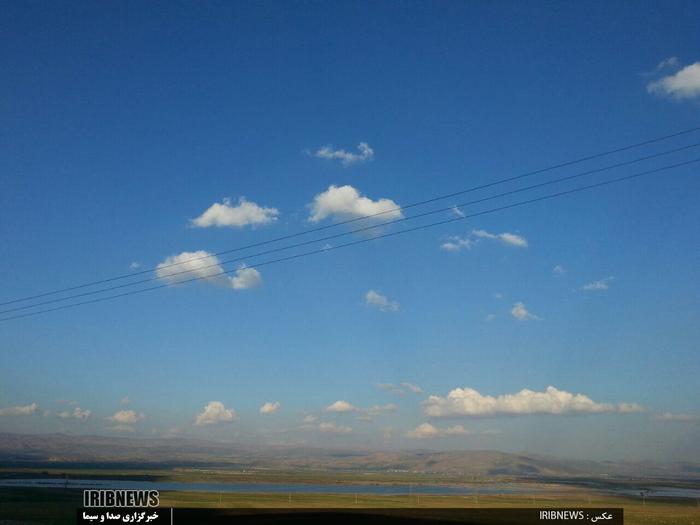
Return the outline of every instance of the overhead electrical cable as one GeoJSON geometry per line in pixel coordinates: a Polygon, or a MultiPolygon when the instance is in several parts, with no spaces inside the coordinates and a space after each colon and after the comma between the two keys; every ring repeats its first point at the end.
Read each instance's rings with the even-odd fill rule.
{"type": "MultiPolygon", "coordinates": [[[[309,251],[263,262],[247,267],[256,269],[265,266],[357,245],[381,239],[427,229],[468,219],[560,197],[629,180],[656,173],[700,162],[700,158],[696,158],[684,162],[657,168],[566,190],[473,213],[448,219],[380,235],[361,239],[342,244],[309,251]]],[[[170,287],[171,283],[168,283],[89,300],[21,314],[9,317],[0,318],[0,322],[23,318],[100,302],[170,287]]],[[[194,277],[173,284],[185,284],[235,272],[240,269],[232,269],[214,275],[194,277]]]]}
{"type": "MultiPolygon", "coordinates": [[[[167,276],[155,276],[127,283],[89,291],[3,310],[0,310],[0,315],[6,314],[79,298],[121,289],[162,279],[164,277],[170,279],[176,276],[220,267],[229,264],[305,246],[375,229],[440,213],[452,211],[455,207],[460,208],[547,186],[574,179],[626,166],[700,146],[700,142],[693,144],[643,157],[610,165],[520,188],[474,200],[446,207],[388,221],[332,235],[290,245],[275,248],[235,258],[217,262],[196,268],[167,274],[167,276]]],[[[169,268],[166,264],[158,269],[169,268]]]]}
{"type": "MultiPolygon", "coordinates": [[[[160,266],[161,269],[184,264],[197,260],[215,257],[248,249],[262,246],[314,233],[347,224],[431,203],[532,176],[561,168],[619,153],[700,131],[700,127],[694,127],[674,133],[650,139],[553,165],[502,179],[420,201],[359,217],[355,217],[334,223],[255,243],[221,251],[204,256],[160,266]]],[[[84,283],[6,301],[0,302],[0,306],[31,300],[125,279],[131,278],[155,271],[157,268],[150,268],[139,271],[84,283]]]]}

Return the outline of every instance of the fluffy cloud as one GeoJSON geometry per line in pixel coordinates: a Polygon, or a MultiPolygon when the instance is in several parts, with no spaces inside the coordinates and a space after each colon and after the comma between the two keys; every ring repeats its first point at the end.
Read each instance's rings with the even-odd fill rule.
{"type": "Polygon", "coordinates": [[[234,409],[226,409],[223,403],[219,401],[211,401],[205,406],[203,411],[196,416],[195,424],[198,426],[203,426],[225,422],[229,422],[238,418],[234,409]]]}
{"type": "Polygon", "coordinates": [[[423,389],[416,385],[408,382],[403,382],[399,384],[387,383],[377,383],[377,387],[393,394],[400,395],[404,395],[408,392],[419,394],[423,393],[423,389]]]}
{"type": "Polygon", "coordinates": [[[38,405],[35,403],[28,405],[20,406],[8,407],[0,409],[0,416],[14,416],[33,415],[38,409],[38,405]]]}
{"type": "Polygon", "coordinates": [[[169,284],[177,284],[195,278],[220,286],[228,287],[239,290],[257,287],[262,283],[262,276],[257,269],[241,265],[237,268],[233,276],[227,275],[216,256],[203,250],[192,252],[185,252],[168,257],[156,267],[156,276],[169,284]]]}
{"type": "MultiPolygon", "coordinates": [[[[681,69],[675,73],[650,82],[647,86],[647,91],[653,94],[678,100],[700,98],[700,62],[696,62],[681,69]]],[[[676,61],[673,65],[677,65],[676,61]]]]}
{"type": "Polygon", "coordinates": [[[365,295],[365,300],[367,305],[377,308],[383,312],[394,312],[399,310],[399,303],[395,301],[390,301],[386,296],[382,295],[377,292],[373,290],[369,290],[365,295]]]}
{"type": "Polygon", "coordinates": [[[240,290],[254,288],[260,286],[262,282],[262,278],[260,273],[257,269],[244,266],[240,266],[236,271],[236,274],[230,278],[232,288],[236,290],[240,290]]]}
{"type": "Polygon", "coordinates": [[[333,412],[340,413],[356,411],[359,409],[346,401],[342,400],[338,400],[327,407],[325,409],[326,412],[333,412]]]}
{"type": "Polygon", "coordinates": [[[436,427],[429,423],[423,423],[412,430],[407,432],[407,437],[414,439],[424,439],[442,437],[447,437],[471,434],[463,426],[457,425],[443,429],[436,427]]]}
{"type": "Polygon", "coordinates": [[[360,142],[357,148],[358,149],[358,153],[349,152],[342,149],[334,149],[330,146],[325,146],[318,149],[314,154],[315,157],[330,160],[338,160],[345,166],[349,166],[356,163],[371,161],[374,157],[374,150],[365,142],[360,142]]]}
{"type": "Polygon", "coordinates": [[[337,425],[333,423],[324,422],[320,423],[318,427],[321,432],[326,433],[336,433],[334,434],[348,433],[352,432],[352,428],[347,426],[337,425]]]}
{"type": "Polygon", "coordinates": [[[584,394],[574,394],[549,386],[542,392],[538,392],[527,389],[523,389],[515,394],[509,394],[494,396],[483,395],[474,389],[470,388],[457,388],[450,391],[446,397],[432,395],[422,404],[425,415],[433,417],[519,415],[538,414],[563,415],[593,413],[607,413],[611,412],[624,413],[637,412],[644,409],[639,405],[627,403],[615,404],[595,402],[584,394]]]}
{"type": "Polygon", "coordinates": [[[529,312],[525,306],[523,302],[516,302],[510,312],[512,316],[516,319],[520,321],[533,320],[537,320],[541,318],[529,312]]]}
{"type": "Polygon", "coordinates": [[[473,247],[475,243],[472,239],[468,238],[464,238],[457,236],[452,236],[449,240],[445,242],[440,245],[440,249],[450,252],[456,252],[460,251],[464,249],[469,250],[473,247]]]}
{"type": "Polygon", "coordinates": [[[231,205],[230,199],[224,199],[222,203],[214,203],[198,217],[190,221],[192,225],[198,227],[227,227],[242,228],[245,226],[255,226],[268,224],[277,221],[279,212],[276,208],[268,207],[263,207],[251,201],[247,201],[244,197],[240,197],[237,205],[231,205]]]}
{"type": "Polygon", "coordinates": [[[603,291],[609,289],[609,283],[615,278],[612,276],[606,278],[591,282],[584,285],[579,288],[579,290],[584,291],[603,291]]]}
{"type": "Polygon", "coordinates": [[[113,415],[108,418],[111,421],[120,425],[127,425],[134,424],[144,419],[145,415],[142,413],[138,413],[132,410],[120,410],[113,415]]]}
{"type": "Polygon", "coordinates": [[[523,248],[528,247],[528,241],[523,237],[516,234],[506,232],[498,234],[494,234],[483,230],[473,230],[472,235],[477,238],[483,239],[496,240],[506,245],[523,248]]]}
{"type": "Polygon", "coordinates": [[[563,275],[566,273],[566,269],[562,266],[560,265],[556,265],[555,267],[554,265],[552,272],[556,275],[563,275]]]}
{"type": "Polygon", "coordinates": [[[692,414],[677,413],[665,412],[652,418],[658,421],[677,422],[700,422],[700,415],[692,414]]]}
{"type": "Polygon", "coordinates": [[[464,250],[470,250],[476,246],[480,241],[485,240],[496,241],[508,246],[523,248],[528,248],[528,240],[519,235],[507,232],[496,234],[480,229],[474,229],[467,237],[453,236],[447,239],[448,240],[440,245],[440,249],[450,252],[458,252],[464,250]]]}
{"type": "Polygon", "coordinates": [[[258,411],[262,414],[273,414],[279,411],[281,407],[281,403],[276,401],[274,402],[267,402],[262,405],[258,411]]]}
{"type": "Polygon", "coordinates": [[[63,419],[70,419],[87,420],[91,415],[91,410],[84,410],[79,407],[75,407],[72,412],[66,411],[61,412],[57,416],[63,419]]]}
{"type": "Polygon", "coordinates": [[[309,204],[310,212],[309,222],[315,223],[329,217],[339,221],[381,214],[376,220],[391,220],[403,217],[399,205],[390,199],[384,198],[374,200],[361,195],[359,191],[350,185],[340,186],[331,185],[327,190],[315,196],[313,202],[309,204]]]}

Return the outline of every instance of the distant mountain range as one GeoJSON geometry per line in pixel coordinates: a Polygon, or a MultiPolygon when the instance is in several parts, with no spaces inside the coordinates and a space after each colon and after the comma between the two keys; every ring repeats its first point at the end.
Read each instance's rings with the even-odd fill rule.
{"type": "Polygon", "coordinates": [[[311,470],[357,472],[399,472],[430,473],[471,478],[518,478],[541,479],[590,477],[595,478],[633,478],[700,479],[700,463],[682,462],[677,463],[588,461],[572,460],[536,455],[507,453],[492,451],[441,451],[419,450],[397,451],[371,451],[289,447],[253,447],[195,439],[173,438],[141,438],[39,434],[0,433],[0,465],[6,467],[59,466],[73,467],[168,468],[178,467],[263,469],[270,470],[311,470]]]}

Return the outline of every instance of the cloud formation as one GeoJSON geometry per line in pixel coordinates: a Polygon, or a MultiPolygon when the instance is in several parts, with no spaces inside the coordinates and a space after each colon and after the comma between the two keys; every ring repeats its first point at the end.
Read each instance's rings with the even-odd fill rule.
{"type": "Polygon", "coordinates": [[[33,415],[38,410],[38,406],[35,402],[29,405],[8,407],[0,409],[0,416],[16,416],[33,415]]]}
{"type": "Polygon", "coordinates": [[[257,269],[248,267],[242,264],[236,271],[235,275],[230,278],[231,286],[234,290],[239,290],[255,288],[261,285],[262,279],[260,272],[257,269]]]}
{"type": "Polygon", "coordinates": [[[259,412],[262,414],[273,414],[279,411],[281,407],[281,403],[277,401],[273,402],[266,402],[260,407],[259,412]]]}
{"type": "Polygon", "coordinates": [[[423,404],[424,415],[434,417],[524,415],[538,414],[563,415],[594,413],[627,413],[643,411],[642,407],[636,404],[628,403],[613,404],[609,403],[599,403],[582,394],[574,394],[549,386],[542,392],[524,389],[514,394],[508,394],[497,396],[483,395],[476,390],[468,387],[452,389],[446,397],[431,395],[423,404]]]}
{"type": "Polygon", "coordinates": [[[383,312],[395,312],[399,310],[399,302],[389,300],[387,297],[373,290],[369,290],[365,295],[365,300],[367,305],[378,309],[383,312]]]}
{"type": "MultiPolygon", "coordinates": [[[[700,62],[696,62],[692,64],[684,67],[675,73],[663,77],[648,83],[647,90],[649,93],[677,100],[692,99],[700,98],[700,62]]],[[[677,66],[677,59],[670,65],[677,66]]]]}
{"type": "Polygon", "coordinates": [[[534,320],[538,320],[541,318],[528,311],[523,302],[515,302],[510,312],[512,316],[516,319],[520,321],[534,320]]]}
{"type": "Polygon", "coordinates": [[[340,413],[356,411],[359,409],[348,402],[343,400],[338,400],[330,405],[324,409],[327,412],[333,412],[340,413]]]}
{"type": "Polygon", "coordinates": [[[196,416],[195,425],[199,426],[203,426],[233,421],[238,418],[234,409],[226,409],[223,403],[219,401],[211,401],[204,407],[203,411],[196,416]]]}
{"type": "Polygon", "coordinates": [[[343,166],[349,166],[353,164],[367,162],[373,160],[374,156],[374,150],[365,142],[360,142],[357,148],[358,149],[358,153],[349,152],[342,149],[334,149],[330,146],[325,146],[318,149],[314,154],[315,157],[330,160],[339,160],[343,166]]]}
{"type": "Polygon", "coordinates": [[[348,433],[352,432],[352,428],[348,426],[338,425],[334,423],[330,422],[324,422],[319,424],[318,428],[321,432],[326,433],[330,433],[339,434],[348,433]]]}
{"type": "Polygon", "coordinates": [[[522,236],[515,234],[506,232],[495,234],[482,230],[473,230],[472,235],[478,238],[482,239],[495,240],[500,242],[503,244],[516,247],[524,248],[528,247],[528,241],[522,236]]]}
{"type": "Polygon", "coordinates": [[[308,221],[315,223],[329,217],[336,221],[340,221],[380,214],[375,220],[382,221],[388,221],[403,217],[399,205],[391,199],[383,198],[376,200],[361,195],[357,189],[349,185],[339,186],[331,185],[327,190],[316,195],[309,207],[311,212],[308,221]]]}
{"type": "Polygon", "coordinates": [[[276,208],[270,207],[263,207],[240,196],[237,205],[232,205],[230,199],[226,198],[220,203],[214,203],[198,217],[190,221],[193,226],[202,228],[209,227],[225,227],[242,228],[246,226],[256,226],[269,224],[277,221],[279,212],[276,208]]]}
{"type": "Polygon", "coordinates": [[[451,236],[449,240],[445,242],[440,245],[440,249],[444,251],[453,252],[457,252],[465,249],[470,251],[475,244],[475,241],[469,238],[464,238],[457,236],[451,236]]]}
{"type": "Polygon", "coordinates": [[[470,250],[475,247],[482,240],[495,241],[507,246],[522,248],[528,248],[528,240],[522,236],[513,233],[505,232],[495,234],[482,229],[474,229],[466,237],[456,236],[449,237],[448,240],[440,245],[441,250],[451,252],[458,252],[464,250],[470,250]]]}
{"type": "Polygon", "coordinates": [[[237,290],[249,289],[259,286],[262,281],[261,273],[256,269],[241,265],[236,269],[234,276],[230,276],[225,273],[217,256],[203,250],[192,252],[183,252],[177,255],[173,255],[168,257],[156,267],[156,276],[169,284],[179,284],[194,278],[219,286],[228,287],[237,290]]]}
{"type": "Polygon", "coordinates": [[[91,410],[84,410],[76,406],[72,412],[66,411],[60,412],[57,416],[62,419],[75,419],[84,421],[90,418],[91,414],[91,410]]]}
{"type": "Polygon", "coordinates": [[[556,275],[562,275],[566,274],[566,269],[561,265],[556,265],[555,267],[554,265],[552,272],[556,275]]]}
{"type": "Polygon", "coordinates": [[[423,393],[423,389],[417,385],[407,382],[403,382],[399,384],[387,383],[377,383],[377,387],[390,393],[398,395],[404,395],[409,392],[417,394],[423,393]]]}
{"type": "Polygon", "coordinates": [[[439,428],[429,423],[424,423],[419,425],[414,429],[407,432],[406,437],[414,439],[424,439],[457,436],[471,434],[463,426],[457,425],[446,428],[439,428]]]}
{"type": "Polygon", "coordinates": [[[133,410],[120,410],[113,415],[107,418],[111,421],[120,425],[129,425],[134,424],[144,419],[145,415],[142,413],[138,413],[133,410]]]}
{"type": "Polygon", "coordinates": [[[584,291],[603,291],[609,289],[609,283],[615,278],[612,276],[605,278],[588,283],[580,287],[579,290],[584,291]]]}

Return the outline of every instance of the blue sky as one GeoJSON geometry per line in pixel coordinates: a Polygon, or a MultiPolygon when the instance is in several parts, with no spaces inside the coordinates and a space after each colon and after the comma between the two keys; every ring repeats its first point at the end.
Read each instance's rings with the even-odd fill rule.
{"type": "MultiPolygon", "coordinates": [[[[67,4],[8,4],[0,20],[4,79],[0,86],[0,277],[2,301],[128,272],[133,262],[145,270],[185,253],[212,253],[292,233],[395,204],[401,205],[695,126],[700,115],[700,7],[696,2],[636,3],[403,2],[168,4],[67,4]],[[237,210],[241,196],[254,205],[237,210]]],[[[624,184],[258,269],[240,269],[235,282],[221,276],[128,298],[0,323],[0,431],[199,436],[225,440],[338,446],[472,448],[531,451],[590,458],[693,459],[700,451],[700,383],[697,224],[698,167],[686,167],[624,184]],[[281,404],[266,415],[259,412],[264,402],[281,404]]],[[[534,178],[536,182],[700,141],[694,134],[534,178]]],[[[691,151],[613,172],[617,176],[698,157],[691,151]]],[[[461,199],[488,195],[513,184],[461,199]]]]}

